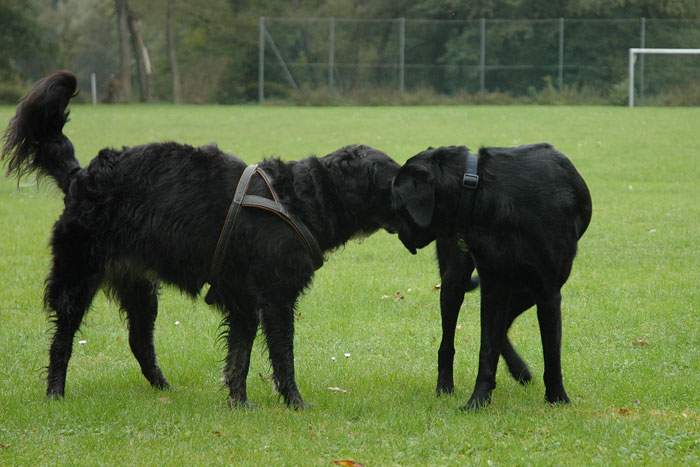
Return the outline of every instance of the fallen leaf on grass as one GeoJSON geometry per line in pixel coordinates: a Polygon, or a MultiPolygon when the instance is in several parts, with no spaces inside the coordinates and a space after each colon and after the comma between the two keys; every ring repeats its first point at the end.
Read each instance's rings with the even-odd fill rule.
{"type": "Polygon", "coordinates": [[[645,347],[649,345],[649,343],[646,339],[642,338],[637,338],[633,343],[634,346],[641,347],[645,347]]]}
{"type": "Polygon", "coordinates": [[[353,460],[345,459],[347,460],[332,460],[332,463],[344,467],[364,467],[364,465],[353,460]]]}
{"type": "Polygon", "coordinates": [[[632,409],[623,407],[624,408],[619,408],[615,409],[615,411],[618,415],[625,416],[632,414],[632,409]]]}
{"type": "Polygon", "coordinates": [[[222,435],[223,434],[219,431],[213,431],[212,434],[217,437],[221,437],[222,435]]]}
{"type": "Polygon", "coordinates": [[[334,392],[346,393],[350,392],[348,390],[338,387],[327,387],[327,389],[334,392]]]}

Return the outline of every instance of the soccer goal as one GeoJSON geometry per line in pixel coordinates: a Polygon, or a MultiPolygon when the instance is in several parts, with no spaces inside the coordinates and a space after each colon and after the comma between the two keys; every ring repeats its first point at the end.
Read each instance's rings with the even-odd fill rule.
{"type": "Polygon", "coordinates": [[[635,63],[637,55],[644,54],[670,54],[668,55],[677,54],[685,55],[692,54],[700,54],[700,49],[686,49],[664,48],[629,48],[629,90],[628,107],[634,107],[635,97],[635,63]]]}

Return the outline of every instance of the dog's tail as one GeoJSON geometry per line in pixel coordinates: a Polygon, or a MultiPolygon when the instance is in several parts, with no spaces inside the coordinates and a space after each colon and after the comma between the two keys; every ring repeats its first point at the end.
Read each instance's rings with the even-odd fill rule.
{"type": "Polygon", "coordinates": [[[57,71],[37,82],[32,89],[18,104],[15,115],[10,121],[4,135],[4,144],[0,153],[0,160],[7,163],[7,175],[20,178],[24,175],[35,172],[52,177],[63,191],[67,192],[72,177],[80,168],[71,142],[62,132],[63,127],[68,120],[69,113],[66,109],[71,98],[76,95],[77,81],[75,76],[67,71],[57,71]]]}

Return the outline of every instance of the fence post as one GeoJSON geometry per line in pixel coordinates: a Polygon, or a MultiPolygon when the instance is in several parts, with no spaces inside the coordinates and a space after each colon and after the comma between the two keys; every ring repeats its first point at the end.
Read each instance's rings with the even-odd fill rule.
{"type": "Polygon", "coordinates": [[[405,17],[399,18],[399,87],[400,93],[404,94],[405,86],[405,21],[406,23],[405,17]]]}
{"type": "Polygon", "coordinates": [[[96,105],[97,103],[97,90],[96,77],[96,73],[92,72],[90,76],[91,88],[92,105],[96,105]]]}
{"type": "Polygon", "coordinates": [[[328,70],[328,80],[329,90],[333,92],[334,84],[334,73],[335,51],[335,18],[331,17],[329,20],[329,47],[328,70]]]}
{"type": "MultiPolygon", "coordinates": [[[[639,95],[640,99],[644,99],[644,72],[645,58],[645,54],[640,54],[639,87],[640,90],[639,95]]],[[[640,48],[646,48],[646,18],[642,16],[640,27],[641,27],[640,36],[640,48]]]]}
{"type": "Polygon", "coordinates": [[[486,43],[486,39],[485,35],[486,29],[485,18],[481,18],[480,23],[480,81],[480,92],[483,93],[485,92],[485,65],[486,43]]]}
{"type": "Polygon", "coordinates": [[[265,23],[264,25],[265,18],[261,16],[259,19],[259,43],[258,84],[258,99],[261,105],[264,101],[264,66],[265,44],[265,23]]]}
{"type": "Polygon", "coordinates": [[[558,87],[560,93],[563,88],[563,78],[564,56],[564,18],[560,16],[559,23],[559,59],[558,82],[558,87]]]}
{"type": "Polygon", "coordinates": [[[628,71],[629,86],[628,107],[634,107],[634,70],[635,58],[636,58],[635,54],[634,49],[630,48],[629,51],[629,73],[628,71]]]}

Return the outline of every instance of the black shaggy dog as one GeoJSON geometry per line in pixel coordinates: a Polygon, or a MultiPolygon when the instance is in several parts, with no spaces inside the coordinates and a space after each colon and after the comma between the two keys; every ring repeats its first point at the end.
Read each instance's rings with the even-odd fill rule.
{"type": "MultiPolygon", "coordinates": [[[[33,171],[52,177],[65,194],[65,209],[54,227],[51,241],[53,264],[46,282],[45,303],[55,323],[48,370],[47,393],[49,397],[63,397],[73,338],[96,292],[102,286],[118,301],[128,321],[130,347],[149,383],[158,389],[170,386],[157,363],[152,334],[157,313],[159,281],[172,284],[195,297],[209,278],[213,253],[238,181],[247,164],[211,146],[199,148],[173,143],[151,144],[119,150],[105,149],[85,168],[80,167],[69,139],[61,132],[69,113],[65,110],[76,89],[76,77],[63,70],[39,81],[20,104],[7,130],[1,158],[8,163],[8,174],[19,176],[33,171]]],[[[224,371],[231,406],[247,404],[246,383],[252,345],[260,323],[266,337],[276,385],[286,404],[298,409],[305,406],[294,379],[293,324],[295,303],[312,278],[315,267],[310,253],[289,225],[264,210],[245,208],[240,213],[211,299],[226,316],[228,353],[224,371]]],[[[391,182],[400,167],[385,154],[365,146],[350,146],[320,158],[311,157],[294,163],[271,158],[259,164],[269,176],[282,205],[308,228],[324,252],[337,248],[354,236],[369,234],[392,223],[391,182]]],[[[261,177],[253,176],[248,193],[271,197],[261,177]]]]}
{"type": "MultiPolygon", "coordinates": [[[[529,370],[508,341],[507,332],[514,319],[536,303],[544,357],[545,399],[551,403],[569,402],[562,380],[560,353],[561,335],[561,288],[568,278],[577,249],[577,242],[589,225],[591,214],[591,198],[586,184],[568,159],[547,143],[513,148],[482,148],[478,155],[478,183],[475,189],[464,186],[468,149],[464,146],[431,148],[409,159],[399,172],[393,183],[393,204],[404,220],[399,229],[399,238],[410,251],[424,247],[437,237],[442,240],[441,269],[462,271],[461,283],[465,283],[474,263],[479,274],[481,290],[481,339],[478,373],[473,393],[464,408],[475,409],[490,402],[499,356],[503,355],[513,376],[522,381],[529,380],[529,370]],[[458,253],[457,237],[461,240],[473,263],[463,254],[458,253]]],[[[446,344],[441,360],[443,373],[438,383],[438,391],[451,392],[453,347],[446,344]]],[[[446,310],[443,300],[443,329],[453,329],[456,316],[458,309],[446,310]]],[[[464,292],[457,289],[445,297],[446,301],[462,299],[464,292]]]]}

